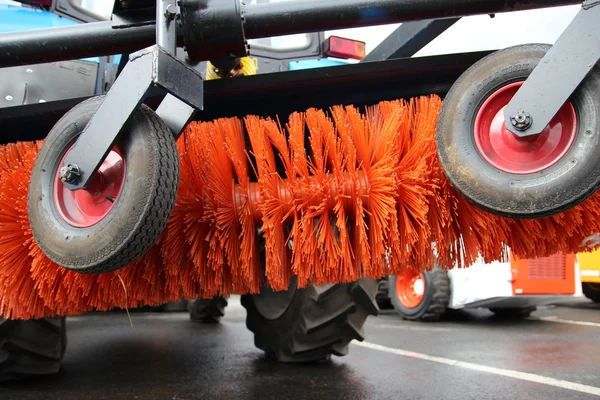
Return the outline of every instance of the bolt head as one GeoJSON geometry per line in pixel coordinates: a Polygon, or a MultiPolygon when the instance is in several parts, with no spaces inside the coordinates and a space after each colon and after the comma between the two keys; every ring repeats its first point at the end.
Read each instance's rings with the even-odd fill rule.
{"type": "Polygon", "coordinates": [[[165,17],[169,20],[171,20],[175,18],[177,14],[177,10],[175,6],[172,4],[168,4],[166,8],[165,9],[165,17]]]}
{"type": "Polygon", "coordinates": [[[60,179],[65,183],[69,183],[72,184],[76,182],[80,176],[80,171],[78,166],[73,164],[69,164],[60,168],[59,175],[60,179]]]}
{"type": "Polygon", "coordinates": [[[510,120],[512,124],[516,129],[520,131],[524,131],[530,128],[533,122],[531,115],[524,111],[520,111],[516,114],[511,116],[510,120]]]}

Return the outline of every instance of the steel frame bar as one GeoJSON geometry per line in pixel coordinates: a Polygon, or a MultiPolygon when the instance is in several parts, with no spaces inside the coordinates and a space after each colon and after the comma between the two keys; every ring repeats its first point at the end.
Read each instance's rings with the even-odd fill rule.
{"type": "Polygon", "coordinates": [[[160,46],[170,53],[174,54],[176,53],[177,43],[175,20],[177,13],[176,0],[160,0],[157,2],[156,13],[156,44],[160,46]]]}
{"type": "Polygon", "coordinates": [[[110,20],[102,22],[94,22],[70,26],[6,33],[0,34],[0,67],[7,67],[78,59],[87,57],[104,56],[133,52],[155,44],[156,29],[155,24],[137,26],[119,29],[114,29],[110,20]]]}
{"type": "Polygon", "coordinates": [[[581,4],[581,0],[465,0],[318,0],[296,0],[264,4],[249,4],[245,10],[245,33],[247,38],[257,38],[349,28],[362,27],[402,22],[507,12],[577,4],[581,4]]]}
{"type": "MultiPolygon", "coordinates": [[[[242,29],[246,39],[315,32],[337,29],[370,26],[392,23],[496,13],[581,4],[581,0],[460,0],[300,0],[262,4],[249,4],[241,10],[242,16],[238,26],[229,26],[221,20],[233,21],[230,13],[214,11],[223,10],[223,3],[232,4],[231,0],[198,0],[196,9],[193,0],[186,0],[187,10],[197,10],[192,24],[184,24],[178,35],[178,43],[184,43],[183,36],[188,38],[185,44],[188,52],[203,54],[206,46],[200,38],[210,33],[207,40],[217,49],[219,31],[230,32],[242,29]],[[207,6],[213,7],[211,13],[207,6]]],[[[150,25],[113,27],[110,21],[71,26],[11,33],[0,35],[0,67],[12,66],[132,52],[156,44],[156,26],[150,25]]],[[[231,34],[226,34],[223,39],[231,40],[231,34]]]]}
{"type": "Polygon", "coordinates": [[[363,58],[360,62],[378,61],[406,57],[411,57],[461,19],[461,17],[443,19],[419,21],[414,21],[403,23],[382,41],[379,45],[363,58]]]}

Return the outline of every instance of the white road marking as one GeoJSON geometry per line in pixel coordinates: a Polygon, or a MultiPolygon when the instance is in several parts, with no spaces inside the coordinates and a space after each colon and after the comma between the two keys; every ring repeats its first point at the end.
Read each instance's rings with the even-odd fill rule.
{"type": "Polygon", "coordinates": [[[540,320],[550,322],[562,323],[566,324],[586,326],[596,327],[600,328],[600,323],[584,321],[570,320],[561,319],[557,317],[553,316],[542,316],[540,317],[531,317],[528,319],[535,320],[540,320]]]}
{"type": "Polygon", "coordinates": [[[442,327],[434,326],[430,324],[421,325],[409,324],[400,324],[396,325],[392,324],[383,324],[377,323],[371,327],[375,328],[394,329],[416,331],[429,331],[446,332],[458,330],[450,327],[442,327]]]}
{"type": "Polygon", "coordinates": [[[434,362],[476,371],[489,373],[526,381],[537,383],[594,395],[600,396],[600,388],[569,381],[561,380],[534,374],[512,370],[493,367],[461,361],[419,353],[406,350],[388,347],[368,342],[356,342],[355,340],[354,344],[362,347],[389,353],[398,355],[409,358],[434,362]]]}

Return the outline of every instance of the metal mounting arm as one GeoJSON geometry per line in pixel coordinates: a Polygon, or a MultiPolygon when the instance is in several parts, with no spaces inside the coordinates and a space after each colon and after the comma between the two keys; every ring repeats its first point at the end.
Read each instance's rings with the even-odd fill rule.
{"type": "Polygon", "coordinates": [[[61,179],[70,190],[75,190],[85,188],[89,180],[93,176],[112,147],[132,113],[144,100],[153,86],[157,86],[165,90],[167,94],[156,111],[175,135],[179,134],[197,109],[203,109],[203,80],[200,74],[175,57],[176,43],[175,21],[177,16],[175,0],[157,0],[157,18],[156,45],[140,51],[131,55],[129,61],[78,139],[72,150],[66,157],[60,173],[61,179]]]}
{"type": "Polygon", "coordinates": [[[72,190],[84,188],[91,176],[95,173],[110,150],[125,124],[135,109],[143,102],[152,86],[157,86],[165,90],[176,98],[165,98],[163,102],[181,101],[192,107],[203,109],[203,81],[201,76],[195,71],[157,45],[156,45],[131,55],[129,61],[78,139],[72,150],[67,156],[64,163],[65,166],[77,167],[79,175],[71,181],[62,179],[66,186],[72,190]]]}
{"type": "Polygon", "coordinates": [[[591,70],[600,59],[600,1],[584,1],[582,8],[548,53],[533,71],[505,108],[504,113],[507,129],[520,137],[535,135],[541,133],[591,70]]]}

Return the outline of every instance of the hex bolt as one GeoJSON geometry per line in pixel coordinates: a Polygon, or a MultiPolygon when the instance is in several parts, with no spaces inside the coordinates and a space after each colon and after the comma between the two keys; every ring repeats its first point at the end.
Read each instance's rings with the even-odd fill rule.
{"type": "Polygon", "coordinates": [[[81,176],[79,167],[74,164],[69,164],[64,166],[60,169],[59,176],[62,182],[70,184],[74,184],[79,178],[81,176]]]}
{"type": "Polygon", "coordinates": [[[516,129],[520,131],[524,131],[528,129],[532,126],[533,121],[531,115],[524,111],[520,111],[516,114],[511,116],[511,123],[516,129]]]}
{"type": "Polygon", "coordinates": [[[166,17],[168,21],[172,20],[176,17],[177,13],[176,7],[172,4],[168,4],[166,8],[165,9],[165,17],[166,17]]]}

